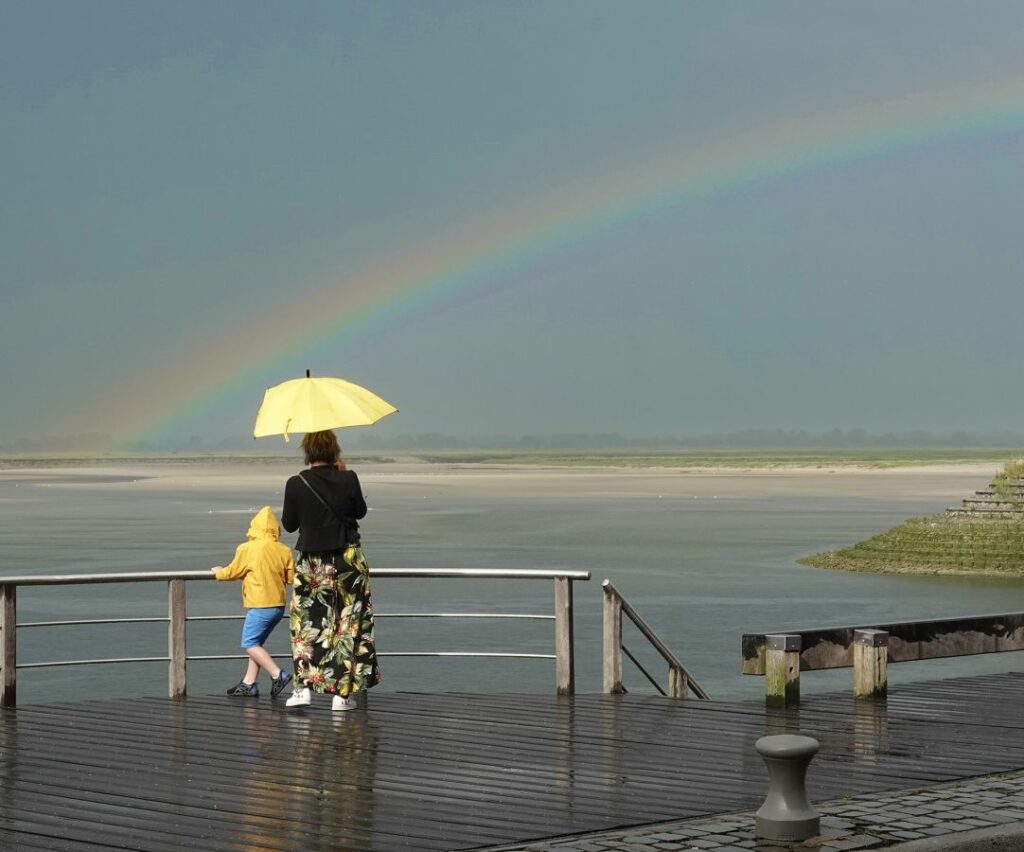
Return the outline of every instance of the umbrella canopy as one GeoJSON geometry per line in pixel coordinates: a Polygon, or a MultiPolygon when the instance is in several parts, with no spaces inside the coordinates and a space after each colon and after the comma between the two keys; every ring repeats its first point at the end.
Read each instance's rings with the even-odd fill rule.
{"type": "Polygon", "coordinates": [[[290,432],[315,432],[348,426],[369,425],[394,412],[396,408],[367,389],[343,379],[330,377],[310,377],[307,370],[306,378],[290,380],[268,389],[258,412],[254,429],[254,437],[282,434],[287,442],[290,432]]]}

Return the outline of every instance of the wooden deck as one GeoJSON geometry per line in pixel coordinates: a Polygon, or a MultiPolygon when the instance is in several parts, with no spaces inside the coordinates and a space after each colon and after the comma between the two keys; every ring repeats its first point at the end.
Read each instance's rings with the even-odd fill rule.
{"type": "Polygon", "coordinates": [[[383,694],[371,695],[371,710],[331,715],[326,700],[307,710],[287,711],[281,701],[194,697],[183,699],[93,700],[9,709],[0,714],[0,849],[311,850],[468,849],[649,822],[755,808],[763,798],[765,775],[751,745],[761,734],[798,731],[818,737],[823,745],[809,780],[812,799],[819,800],[1024,768],[1024,675],[1014,674],[931,682],[893,689],[887,706],[856,705],[848,694],[808,698],[799,710],[767,711],[761,703],[683,702],[649,697],[383,694]]]}

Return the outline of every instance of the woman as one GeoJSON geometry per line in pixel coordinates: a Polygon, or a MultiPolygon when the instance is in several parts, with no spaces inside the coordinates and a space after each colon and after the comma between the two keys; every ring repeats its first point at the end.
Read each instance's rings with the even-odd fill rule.
{"type": "Polygon", "coordinates": [[[368,512],[356,473],[346,470],[333,431],[306,433],[301,445],[309,469],[287,480],[281,522],[289,533],[299,528],[297,563],[290,612],[292,653],[295,666],[295,688],[286,706],[309,706],[312,692],[333,695],[332,710],[349,710],[356,706],[354,696],[381,681],[373,638],[373,621],[368,568],[360,545],[358,521],[368,512]]]}

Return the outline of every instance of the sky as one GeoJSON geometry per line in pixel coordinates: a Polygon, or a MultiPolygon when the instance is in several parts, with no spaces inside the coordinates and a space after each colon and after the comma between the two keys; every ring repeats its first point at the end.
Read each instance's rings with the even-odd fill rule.
{"type": "Polygon", "coordinates": [[[400,408],[373,433],[690,435],[747,429],[1020,430],[1024,419],[1018,351],[1024,304],[1024,4],[991,0],[982,6],[942,0],[799,2],[314,2],[295,7],[266,2],[3,2],[0,32],[0,388],[0,441],[99,432],[127,441],[248,438],[264,388],[311,370],[366,385],[400,408]]]}

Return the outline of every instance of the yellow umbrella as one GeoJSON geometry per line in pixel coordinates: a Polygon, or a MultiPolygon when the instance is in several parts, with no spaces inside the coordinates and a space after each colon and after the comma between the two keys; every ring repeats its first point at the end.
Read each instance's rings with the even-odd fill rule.
{"type": "Polygon", "coordinates": [[[327,377],[310,377],[308,369],[306,377],[284,382],[267,390],[257,416],[253,434],[256,438],[281,433],[288,442],[290,432],[315,432],[348,426],[369,425],[396,411],[395,407],[363,387],[339,378],[327,377]]]}

